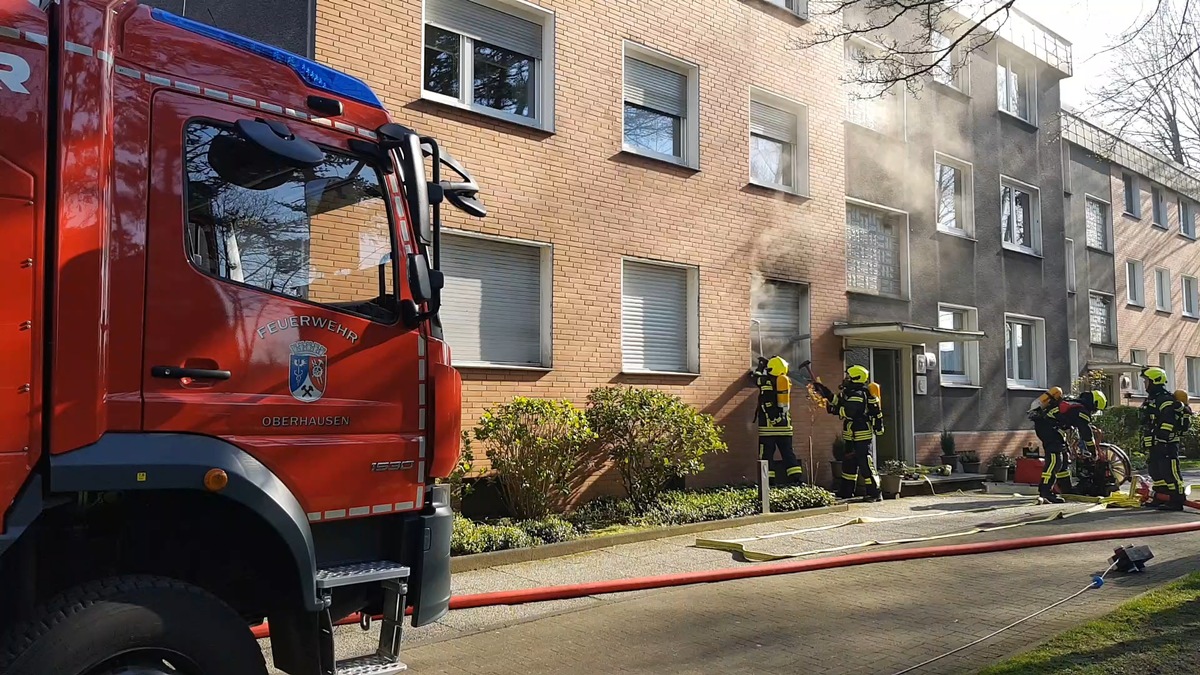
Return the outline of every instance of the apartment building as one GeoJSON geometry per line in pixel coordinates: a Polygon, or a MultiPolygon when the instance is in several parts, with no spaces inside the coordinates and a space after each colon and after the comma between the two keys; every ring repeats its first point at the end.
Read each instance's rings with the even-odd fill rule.
{"type": "Polygon", "coordinates": [[[1087,256],[1076,252],[1076,261],[1092,266],[1085,305],[1081,297],[1075,304],[1088,323],[1076,322],[1078,344],[1091,343],[1085,367],[1112,373],[1112,389],[1125,403],[1137,405],[1144,394],[1138,372],[1145,365],[1159,365],[1167,371],[1170,389],[1185,389],[1193,398],[1200,398],[1200,264],[1196,217],[1200,198],[1200,174],[1143,150],[1072,114],[1063,117],[1063,139],[1070,155],[1068,201],[1085,200],[1088,211],[1073,219],[1078,232],[1087,238],[1087,256]],[[1104,268],[1107,258],[1111,259],[1111,269],[1104,268]],[[1113,291],[1106,292],[1110,278],[1113,291]],[[1106,241],[1109,253],[1100,248],[1106,241]]]}
{"type": "MultiPolygon", "coordinates": [[[[1065,242],[1062,161],[1046,148],[1057,135],[1055,116],[1059,109],[1059,83],[1071,73],[1069,42],[1015,11],[996,40],[973,52],[955,53],[956,67],[939,70],[920,93],[873,98],[849,91],[846,139],[846,210],[848,321],[833,330],[844,342],[846,363],[867,365],[882,388],[888,434],[878,440],[878,458],[937,463],[941,430],[956,432],[959,450],[975,450],[982,456],[1015,451],[1031,432],[1024,412],[1045,387],[1067,379],[1066,347],[1068,339],[1065,242]]],[[[877,48],[865,39],[846,42],[847,64],[862,62],[856,51],[877,48]]],[[[935,34],[933,44],[949,44],[955,36],[935,34]]]]}

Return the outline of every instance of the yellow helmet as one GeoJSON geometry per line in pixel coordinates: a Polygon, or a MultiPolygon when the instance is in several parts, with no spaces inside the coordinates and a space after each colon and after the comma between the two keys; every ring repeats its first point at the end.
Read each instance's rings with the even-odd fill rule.
{"type": "Polygon", "coordinates": [[[782,376],[787,374],[789,366],[786,360],[779,356],[775,356],[768,361],[767,368],[769,373],[774,376],[782,376]]]}
{"type": "Polygon", "coordinates": [[[854,365],[846,369],[846,376],[849,381],[859,384],[865,384],[870,380],[869,371],[864,367],[860,365],[854,365]]]}
{"type": "Polygon", "coordinates": [[[1096,410],[1104,410],[1107,405],[1107,397],[1102,391],[1094,390],[1084,394],[1090,398],[1096,410]]]}
{"type": "Polygon", "coordinates": [[[1152,366],[1144,369],[1140,375],[1145,378],[1152,384],[1163,385],[1167,384],[1167,375],[1164,369],[1152,366]]]}

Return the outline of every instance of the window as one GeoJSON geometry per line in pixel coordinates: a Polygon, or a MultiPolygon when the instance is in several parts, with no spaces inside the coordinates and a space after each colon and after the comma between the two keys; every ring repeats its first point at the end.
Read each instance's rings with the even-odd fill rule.
{"type": "Polygon", "coordinates": [[[1190,396],[1195,397],[1200,397],[1200,358],[1188,356],[1186,357],[1187,391],[1190,396]]]}
{"type": "Polygon", "coordinates": [[[1140,206],[1141,208],[1140,192],[1135,175],[1128,173],[1123,173],[1122,178],[1124,193],[1124,212],[1140,218],[1141,213],[1140,206]]]}
{"type": "Polygon", "coordinates": [[[244,141],[231,128],[200,122],[188,124],[185,131],[187,184],[186,251],[192,264],[211,276],[389,324],[398,318],[396,255],[388,209],[379,172],[361,159],[325,148],[325,160],[313,168],[298,169],[244,141]]]}
{"type": "Polygon", "coordinates": [[[998,104],[999,109],[1032,124],[1036,122],[1035,111],[1036,107],[1032,70],[1001,53],[998,57],[997,82],[998,104]]]}
{"type": "Polygon", "coordinates": [[[930,42],[934,58],[940,58],[939,62],[934,66],[932,73],[934,81],[951,88],[966,93],[969,80],[969,60],[967,51],[963,44],[953,45],[954,40],[950,36],[938,31],[932,31],[930,42]]]}
{"type": "Polygon", "coordinates": [[[808,0],[764,0],[769,3],[781,7],[802,18],[808,18],[808,0]]]}
{"type": "Polygon", "coordinates": [[[1200,301],[1197,296],[1197,278],[1189,276],[1182,276],[1182,290],[1183,314],[1188,317],[1196,318],[1200,317],[1200,301]]]}
{"type": "MultiPolygon", "coordinates": [[[[1148,356],[1146,350],[1135,349],[1130,350],[1130,362],[1138,366],[1143,367],[1149,365],[1148,356]]],[[[1146,394],[1141,377],[1139,372],[1132,377],[1131,391],[1136,394],[1144,395],[1146,394]]]]}
{"type": "Polygon", "coordinates": [[[845,53],[847,108],[847,120],[854,124],[888,135],[900,135],[904,121],[904,107],[903,88],[890,87],[884,90],[881,85],[872,84],[873,80],[881,79],[877,63],[873,59],[880,58],[878,48],[864,40],[851,38],[845,42],[845,53]]]}
{"type": "MultiPolygon", "coordinates": [[[[940,342],[939,347],[940,379],[942,384],[978,385],[980,381],[979,369],[978,342],[940,342]]],[[[958,331],[978,331],[978,313],[976,308],[943,304],[939,304],[938,327],[958,331]]]]}
{"type": "Polygon", "coordinates": [[[699,368],[698,305],[698,273],[697,268],[631,260],[623,261],[622,286],[622,355],[624,372],[645,373],[697,373],[699,368]]]}
{"type": "Polygon", "coordinates": [[[756,351],[767,356],[781,355],[795,367],[811,358],[810,298],[808,284],[771,280],[765,280],[752,286],[751,295],[752,341],[756,347],[756,351]]]}
{"type": "Polygon", "coordinates": [[[808,194],[808,182],[807,107],[752,87],[750,105],[750,136],[751,180],[756,184],[802,194],[808,194]]]}
{"type": "Polygon", "coordinates": [[[1152,206],[1153,224],[1164,229],[1168,227],[1168,217],[1164,195],[1162,189],[1157,186],[1153,186],[1151,191],[1152,197],[1152,206]]]}
{"type": "Polygon", "coordinates": [[[1006,370],[1009,387],[1043,387],[1046,376],[1045,339],[1044,320],[1037,318],[1006,315],[1005,338],[1006,370]]]}
{"type": "Polygon", "coordinates": [[[1090,340],[1093,344],[1104,345],[1111,345],[1115,343],[1113,336],[1113,322],[1112,297],[1107,295],[1093,292],[1089,294],[1089,314],[1090,340]]]}
{"type": "Polygon", "coordinates": [[[1167,390],[1172,392],[1175,388],[1175,368],[1173,355],[1166,353],[1159,353],[1159,366],[1166,372],[1167,380],[1167,390]]]}
{"type": "Polygon", "coordinates": [[[1040,194],[1037,189],[1014,180],[1002,177],[1001,200],[1001,211],[1004,246],[1029,253],[1040,254],[1041,244],[1040,215],[1040,194]]]}
{"type": "Polygon", "coordinates": [[[1074,241],[1070,238],[1065,238],[1067,289],[1069,293],[1074,293],[1077,287],[1075,253],[1074,241]]]}
{"type": "Polygon", "coordinates": [[[1087,241],[1088,247],[1105,251],[1109,251],[1109,204],[1088,195],[1085,199],[1085,217],[1087,241]]]}
{"type": "Polygon", "coordinates": [[[1158,311],[1172,312],[1170,275],[1169,270],[1162,268],[1156,268],[1155,273],[1156,307],[1158,311]]]}
{"type": "Polygon", "coordinates": [[[1127,300],[1129,305],[1145,306],[1144,287],[1144,275],[1142,262],[1135,260],[1129,260],[1126,264],[1127,288],[1127,300]]]}
{"type": "Polygon", "coordinates": [[[847,206],[847,282],[848,290],[900,298],[906,296],[905,271],[905,259],[907,243],[907,226],[900,215],[850,202],[847,206]]]}
{"type": "Polygon", "coordinates": [[[1185,198],[1180,197],[1179,202],[1180,234],[1192,239],[1196,238],[1196,230],[1194,204],[1185,198]]]}
{"type": "Polygon", "coordinates": [[[551,247],[544,244],[445,232],[441,236],[441,266],[446,277],[440,316],[447,340],[453,351],[455,364],[521,367],[551,367],[551,247]]]}
{"type": "Polygon", "coordinates": [[[1068,356],[1070,373],[1068,379],[1073,382],[1080,375],[1080,358],[1078,340],[1074,339],[1068,339],[1068,356]]]}
{"type": "Polygon", "coordinates": [[[490,2],[486,4],[469,0],[426,0],[425,6],[423,95],[428,98],[519,123],[549,129],[553,128],[554,16],[527,3],[490,2]]]}
{"type": "Polygon", "coordinates": [[[935,153],[935,173],[937,226],[939,230],[966,236],[974,236],[973,182],[971,165],[939,153],[935,153]]]}
{"type": "Polygon", "coordinates": [[[699,166],[698,85],[698,67],[631,43],[625,42],[624,63],[624,92],[623,147],[626,151],[696,168],[699,166]]]}

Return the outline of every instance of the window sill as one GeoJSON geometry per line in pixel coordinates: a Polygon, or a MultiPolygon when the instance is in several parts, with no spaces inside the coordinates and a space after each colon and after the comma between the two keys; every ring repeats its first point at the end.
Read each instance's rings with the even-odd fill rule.
{"type": "Polygon", "coordinates": [[[1105,349],[1116,349],[1117,345],[1113,343],[1109,342],[1097,342],[1091,341],[1089,343],[1091,347],[1095,347],[1105,349]]]}
{"type": "Polygon", "coordinates": [[[792,187],[763,182],[752,179],[748,182],[749,186],[760,189],[785,194],[796,197],[807,199],[811,198],[811,195],[792,187]]]}
{"type": "Polygon", "coordinates": [[[1005,250],[1025,255],[1039,259],[1044,259],[1043,255],[1033,250],[1020,247],[1007,243],[1003,243],[1001,247],[1005,250]]]}
{"type": "Polygon", "coordinates": [[[1109,255],[1113,255],[1113,251],[1103,248],[1095,247],[1087,244],[1086,248],[1087,250],[1109,255]]]}
{"type": "Polygon", "coordinates": [[[1010,382],[1006,385],[1008,390],[1013,391],[1038,392],[1041,393],[1045,391],[1045,387],[1021,384],[1010,382]]]}
{"type": "Polygon", "coordinates": [[[498,120],[552,134],[554,130],[553,124],[545,124],[535,119],[503,112],[482,106],[470,104],[464,104],[462,101],[433,92],[422,90],[421,99],[432,103],[498,120]]]}
{"type": "Polygon", "coordinates": [[[760,4],[764,5],[763,9],[769,12],[785,15],[789,18],[802,22],[807,23],[811,20],[809,12],[806,10],[800,11],[781,6],[770,0],[760,0],[760,4]]]}
{"type": "Polygon", "coordinates": [[[545,373],[552,372],[553,367],[537,366],[528,366],[481,362],[454,362],[450,365],[457,369],[510,371],[531,372],[538,372],[545,373]]]}
{"type": "Polygon", "coordinates": [[[1152,228],[1157,229],[1161,231],[1168,231],[1168,227],[1155,222],[1151,223],[1152,228]]]}
{"type": "Polygon", "coordinates": [[[1028,130],[1036,131],[1040,130],[1038,124],[1034,121],[1027,120],[1015,114],[1003,109],[998,109],[998,111],[1002,116],[1002,118],[1007,118],[1023,126],[1027,127],[1028,130]]]}
{"type": "Polygon", "coordinates": [[[1145,307],[1144,303],[1132,301],[1127,301],[1126,305],[1130,307],[1136,307],[1134,308],[1144,309],[1145,307]]]}
{"type": "Polygon", "coordinates": [[[1200,319],[1200,315],[1194,313],[1190,313],[1184,312],[1182,314],[1183,318],[1195,320],[1200,319]]]}
{"type": "Polygon", "coordinates": [[[965,383],[953,382],[946,382],[944,381],[939,384],[943,388],[954,388],[961,389],[980,390],[984,387],[977,385],[965,383]]]}
{"type": "Polygon", "coordinates": [[[698,172],[700,171],[698,163],[694,164],[673,156],[660,154],[635,148],[627,145],[623,145],[621,152],[625,154],[662,163],[672,166],[698,172]]]}
{"type": "Polygon", "coordinates": [[[855,295],[878,299],[889,300],[899,302],[910,302],[910,300],[901,296],[877,293],[861,290],[849,289],[845,292],[849,295],[855,295]]]}
{"type": "Polygon", "coordinates": [[[977,239],[969,233],[964,230],[950,230],[940,228],[936,229],[938,233],[972,242],[977,244],[977,239]]]}
{"type": "Polygon", "coordinates": [[[1193,243],[1198,238],[1194,235],[1190,235],[1183,232],[1179,232],[1178,235],[1179,237],[1193,243]]]}
{"type": "Polygon", "coordinates": [[[658,371],[644,370],[637,370],[621,369],[620,374],[624,376],[656,376],[679,377],[695,378],[700,376],[699,372],[658,371]]]}
{"type": "Polygon", "coordinates": [[[1169,315],[1173,314],[1173,309],[1168,308],[1156,307],[1155,311],[1158,313],[1163,314],[1169,315]]]}
{"type": "Polygon", "coordinates": [[[950,84],[934,80],[930,80],[936,89],[947,95],[964,100],[972,98],[969,91],[956,87],[950,84]]]}

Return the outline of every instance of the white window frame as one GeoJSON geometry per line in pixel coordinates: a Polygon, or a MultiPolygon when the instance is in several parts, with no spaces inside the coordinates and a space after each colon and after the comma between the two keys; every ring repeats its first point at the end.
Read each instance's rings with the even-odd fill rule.
{"type": "Polygon", "coordinates": [[[1085,243],[1089,249],[1101,251],[1107,253],[1111,253],[1114,247],[1113,234],[1112,208],[1111,201],[1089,193],[1085,193],[1084,198],[1084,215],[1085,243]],[[1103,247],[1098,248],[1092,245],[1088,240],[1087,231],[1087,214],[1088,202],[1094,202],[1103,206],[1104,228],[1104,242],[1103,247]]]}
{"type": "Polygon", "coordinates": [[[1075,241],[1071,238],[1065,238],[1067,290],[1071,295],[1077,291],[1077,279],[1075,253],[1075,241]]]}
{"type": "Polygon", "coordinates": [[[1179,216],[1180,220],[1179,235],[1184,238],[1190,240],[1196,240],[1197,236],[1196,231],[1196,215],[1197,204],[1183,195],[1179,195],[1179,216]]]}
{"type": "Polygon", "coordinates": [[[1155,305],[1156,311],[1169,313],[1173,312],[1173,305],[1171,295],[1172,286],[1170,280],[1170,269],[1160,267],[1155,269],[1155,284],[1156,300],[1155,305]],[[1165,289],[1166,301],[1165,306],[1162,301],[1164,288],[1165,289]],[[1165,283],[1163,277],[1160,273],[1165,274],[1165,283]]]}
{"type": "Polygon", "coordinates": [[[757,186],[805,197],[810,197],[810,151],[808,109],[808,105],[752,85],[750,89],[750,100],[788,112],[796,117],[796,142],[792,144],[792,173],[794,185],[779,185],[756,180],[753,175],[752,165],[748,162],[749,182],[757,186]]]}
{"type": "MultiPolygon", "coordinates": [[[[1010,250],[1040,257],[1042,253],[1043,242],[1042,237],[1041,210],[1040,189],[1034,186],[1011,177],[1001,174],[1001,190],[1000,194],[1001,204],[1000,215],[1001,238],[1003,248],[1010,250]],[[1031,239],[1033,246],[1029,247],[1010,242],[1004,240],[1006,225],[1003,219],[1003,191],[1005,187],[1015,189],[1030,194],[1032,200],[1031,207],[1032,230],[1031,239]]],[[[1013,202],[1014,214],[1016,205],[1014,194],[1013,202]]]]}
{"type": "Polygon", "coordinates": [[[1141,195],[1140,180],[1138,175],[1132,172],[1122,171],[1122,194],[1124,213],[1139,219],[1141,218],[1141,195]],[[1129,182],[1132,192],[1132,204],[1125,200],[1126,196],[1125,191],[1126,177],[1129,177],[1129,182]],[[1128,206],[1132,206],[1134,210],[1129,210],[1128,206]]]}
{"type": "Polygon", "coordinates": [[[1185,356],[1185,367],[1187,379],[1187,392],[1191,398],[1200,397],[1200,357],[1194,356],[1185,356]]]}
{"type": "Polygon", "coordinates": [[[1159,185],[1151,185],[1151,203],[1152,215],[1151,220],[1152,226],[1165,230],[1169,228],[1169,210],[1167,204],[1166,190],[1159,185]],[[1161,214],[1162,222],[1158,221],[1161,214]]]}
{"type": "MultiPolygon", "coordinates": [[[[939,366],[939,377],[940,385],[944,387],[959,387],[978,388],[981,383],[979,353],[979,344],[976,340],[957,343],[962,346],[965,375],[949,374],[942,373],[939,366]]],[[[939,321],[940,326],[940,312],[945,311],[955,311],[964,313],[963,330],[970,331],[978,331],[978,308],[969,306],[946,303],[938,303],[939,321]]],[[[940,355],[941,351],[939,342],[938,350],[940,363],[940,355]]]]}
{"type": "Polygon", "coordinates": [[[935,222],[939,211],[941,202],[939,166],[943,165],[953,167],[959,171],[963,181],[963,204],[962,229],[943,228],[938,221],[934,223],[938,232],[974,239],[975,235],[973,164],[966,161],[947,154],[934,151],[934,206],[935,222]]]}
{"type": "Polygon", "coordinates": [[[1159,353],[1159,367],[1165,371],[1167,378],[1167,383],[1166,387],[1168,391],[1172,391],[1176,388],[1175,384],[1176,378],[1174,356],[1172,353],[1159,353]]]}
{"type": "Polygon", "coordinates": [[[1030,389],[1044,389],[1047,376],[1047,366],[1045,324],[1045,318],[1011,313],[1005,313],[1005,329],[1011,323],[1019,323],[1033,326],[1034,345],[1033,354],[1034,358],[1033,369],[1034,378],[1030,380],[1023,380],[1016,378],[1008,378],[1007,374],[1010,355],[1006,349],[1005,359],[1006,365],[1006,377],[1008,388],[1021,390],[1030,389]]]}
{"type": "Polygon", "coordinates": [[[1200,283],[1195,276],[1181,275],[1182,310],[1183,316],[1191,318],[1200,318],[1200,287],[1200,283]],[[1191,291],[1189,294],[1188,281],[1191,285],[1191,291]],[[1189,312],[1189,304],[1191,304],[1191,309],[1189,312]]]}
{"type": "Polygon", "coordinates": [[[1069,367],[1070,371],[1068,380],[1073,383],[1080,373],[1080,360],[1079,341],[1073,338],[1068,340],[1068,353],[1069,367]]]}
{"type": "Polygon", "coordinates": [[[784,10],[802,19],[809,20],[809,4],[808,0],[763,0],[763,2],[784,10]]]}
{"type": "Polygon", "coordinates": [[[556,17],[555,12],[522,0],[470,0],[481,5],[537,24],[542,27],[542,54],[535,61],[534,106],[535,116],[531,118],[502,111],[474,103],[473,80],[474,58],[473,45],[478,36],[471,36],[427,20],[425,14],[425,1],[423,0],[420,46],[421,60],[420,70],[421,98],[520,125],[532,127],[554,133],[555,71],[555,29],[556,17]],[[460,36],[459,97],[452,97],[425,89],[425,25],[432,25],[460,36]]]}
{"type": "Polygon", "coordinates": [[[957,38],[942,31],[932,30],[930,38],[931,50],[939,53],[943,50],[947,50],[946,58],[949,62],[949,71],[943,63],[935,66],[931,73],[932,80],[939,85],[968,96],[970,95],[971,66],[970,53],[964,43],[953,44],[957,38]],[[948,76],[949,81],[944,81],[938,77],[942,74],[948,76]],[[939,37],[946,42],[942,45],[937,44],[939,37]]]}
{"type": "Polygon", "coordinates": [[[688,94],[687,113],[681,126],[683,137],[681,144],[683,158],[650,151],[625,143],[625,98],[623,92],[620,99],[621,139],[623,152],[698,170],[700,169],[700,97],[699,86],[700,70],[698,64],[684,60],[648,46],[623,39],[621,64],[622,72],[621,81],[623,90],[626,75],[625,70],[626,59],[630,58],[673,71],[686,77],[688,94]]]}
{"type": "MultiPolygon", "coordinates": [[[[1141,367],[1145,367],[1149,365],[1148,354],[1147,350],[1134,348],[1130,350],[1130,362],[1141,367]]],[[[1147,392],[1143,387],[1142,380],[1140,373],[1131,378],[1131,382],[1130,391],[1137,396],[1145,396],[1147,392]]]]}
{"type": "Polygon", "coordinates": [[[531,366],[497,363],[485,361],[454,361],[453,365],[478,369],[549,371],[553,368],[553,245],[547,242],[491,235],[468,231],[447,228],[442,231],[442,236],[461,237],[539,249],[540,253],[539,268],[540,321],[539,330],[540,365],[531,366]]]}
{"type": "Polygon", "coordinates": [[[1128,259],[1125,268],[1127,291],[1127,304],[1132,306],[1141,307],[1145,307],[1145,290],[1144,267],[1142,261],[1138,260],[1128,259]]]}
{"type": "MultiPolygon", "coordinates": [[[[867,101],[884,102],[888,105],[897,108],[892,112],[894,119],[894,128],[879,130],[850,119],[849,110],[852,101],[851,96],[856,83],[850,82],[844,85],[845,120],[852,125],[885,136],[907,141],[907,89],[900,84],[897,92],[896,85],[876,97],[861,99],[867,101]]],[[[865,51],[872,51],[878,53],[886,53],[886,48],[880,44],[859,35],[855,35],[846,38],[843,47],[843,63],[849,63],[849,56],[845,51],[849,45],[857,45],[865,51]]],[[[859,84],[856,86],[883,86],[875,85],[859,84]]]]}
{"type": "Polygon", "coordinates": [[[1116,341],[1116,327],[1115,298],[1111,294],[1093,290],[1088,292],[1088,308],[1089,340],[1091,344],[1110,347],[1115,345],[1116,341]],[[1106,336],[1107,340],[1098,342],[1092,339],[1091,328],[1091,303],[1093,297],[1102,298],[1107,300],[1108,310],[1106,332],[1106,336]]]}
{"type": "Polygon", "coordinates": [[[675,375],[695,377],[700,375],[699,293],[699,267],[694,265],[622,255],[620,268],[622,309],[621,316],[622,373],[637,375],[675,375]],[[687,334],[685,338],[687,342],[687,371],[683,372],[630,369],[625,365],[623,349],[624,337],[623,327],[624,309],[623,305],[624,295],[624,273],[626,263],[631,263],[680,269],[687,271],[687,334]]]}
{"type": "Polygon", "coordinates": [[[997,68],[1004,68],[1006,73],[1006,101],[998,101],[998,108],[999,112],[1034,126],[1038,126],[1038,108],[1039,102],[1037,76],[1037,69],[1023,59],[1018,58],[1004,50],[998,50],[997,55],[997,68]],[[1012,93],[1007,85],[1010,78],[1007,74],[1013,72],[1015,66],[1023,71],[1026,89],[1029,93],[1029,103],[1028,118],[1024,117],[1007,109],[1006,104],[1012,93]]]}
{"type": "MultiPolygon", "coordinates": [[[[846,287],[848,292],[907,301],[911,299],[910,246],[911,234],[910,217],[908,212],[864,200],[848,197],[845,200],[847,206],[852,205],[883,212],[889,216],[897,216],[900,229],[898,247],[900,270],[900,295],[881,294],[866,290],[846,287]]],[[[848,264],[850,259],[847,242],[847,252],[846,259],[848,264]]],[[[843,218],[843,229],[846,225],[844,213],[843,218]]]]}
{"type": "MultiPolygon", "coordinates": [[[[812,285],[807,282],[799,281],[774,276],[760,277],[761,285],[774,284],[786,284],[801,288],[801,302],[798,308],[798,316],[797,335],[802,337],[801,341],[805,347],[802,351],[807,352],[806,358],[811,359],[812,351],[812,285]],[[808,338],[802,338],[805,334],[808,338]]],[[[761,326],[756,328],[752,323],[751,341],[759,339],[758,345],[760,350],[764,349],[761,339],[761,326]]],[[[754,300],[754,293],[752,288],[750,299],[753,306],[754,300]]],[[[754,284],[753,278],[750,283],[754,284]]]]}

